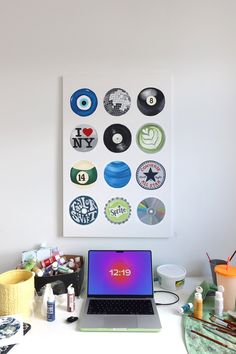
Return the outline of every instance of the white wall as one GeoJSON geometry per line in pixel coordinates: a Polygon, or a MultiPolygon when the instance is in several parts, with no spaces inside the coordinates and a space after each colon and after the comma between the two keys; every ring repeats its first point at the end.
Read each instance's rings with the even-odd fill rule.
{"type": "Polygon", "coordinates": [[[66,252],[73,252],[86,255],[87,249],[128,248],[149,248],[153,250],[154,265],[170,262],[184,264],[190,274],[208,274],[208,267],[205,250],[213,257],[228,257],[236,247],[235,237],[236,233],[236,161],[235,157],[236,145],[235,133],[236,127],[235,105],[236,99],[236,51],[235,30],[236,0],[147,0],[143,1],[131,0],[122,1],[106,0],[41,0],[0,0],[0,159],[1,163],[0,182],[0,271],[6,271],[17,264],[22,250],[31,248],[43,241],[52,244],[58,244],[66,252]],[[169,70],[173,76],[172,100],[173,124],[173,221],[174,237],[168,239],[126,239],[62,238],[62,100],[60,76],[68,71],[76,71],[78,67],[96,73],[110,70],[132,72],[141,76],[143,72],[169,70]]]}

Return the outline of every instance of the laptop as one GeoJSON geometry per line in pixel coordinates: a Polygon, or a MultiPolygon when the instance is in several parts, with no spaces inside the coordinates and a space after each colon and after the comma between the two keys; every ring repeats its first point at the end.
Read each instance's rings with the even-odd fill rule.
{"type": "Polygon", "coordinates": [[[156,332],[161,329],[161,324],[154,300],[153,291],[152,262],[152,255],[150,250],[125,250],[121,251],[109,250],[92,250],[88,252],[87,300],[86,298],[80,314],[79,327],[79,331],[139,331],[156,332]]]}

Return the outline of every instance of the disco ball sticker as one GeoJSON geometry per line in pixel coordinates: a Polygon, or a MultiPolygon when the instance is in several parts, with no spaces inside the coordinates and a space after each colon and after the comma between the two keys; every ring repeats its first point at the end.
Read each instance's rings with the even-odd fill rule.
{"type": "Polygon", "coordinates": [[[107,202],[104,212],[106,217],[111,223],[116,224],[122,224],[126,222],[129,218],[131,213],[131,207],[126,199],[122,198],[113,198],[107,202]]]}
{"type": "Polygon", "coordinates": [[[76,184],[81,186],[85,186],[93,184],[97,179],[97,170],[93,163],[89,162],[91,161],[80,161],[75,164],[74,165],[71,169],[70,172],[70,177],[72,182],[76,184]]]}
{"type": "Polygon", "coordinates": [[[131,171],[128,165],[125,163],[121,161],[112,161],[112,162],[108,164],[105,168],[104,173],[104,177],[108,185],[114,188],[121,188],[128,184],[130,180],[131,176],[131,171]]]}
{"type": "Polygon", "coordinates": [[[105,146],[111,151],[116,153],[120,153],[126,151],[129,147],[131,145],[132,137],[130,130],[125,126],[120,124],[114,124],[108,127],[107,127],[104,133],[103,138],[105,146]]]}
{"type": "Polygon", "coordinates": [[[165,142],[165,134],[163,130],[160,126],[155,124],[150,123],[143,126],[138,130],[137,137],[137,143],[140,149],[145,152],[148,153],[155,153],[159,151],[163,146],[165,142]]]}
{"type": "Polygon", "coordinates": [[[110,90],[106,93],[106,94],[103,101],[105,110],[110,114],[113,116],[120,116],[126,113],[130,108],[131,103],[131,99],[128,93],[124,90],[120,88],[114,88],[110,90]]]}
{"type": "Polygon", "coordinates": [[[148,225],[155,225],[161,222],[165,215],[165,206],[163,202],[157,198],[152,197],[142,200],[138,205],[137,210],[137,214],[140,221],[148,225]]]}
{"type": "Polygon", "coordinates": [[[72,201],[69,207],[69,212],[71,217],[73,221],[81,225],[88,225],[95,221],[97,217],[98,213],[98,207],[96,203],[91,197],[87,196],[79,196],[72,201]]]}
{"type": "Polygon", "coordinates": [[[143,89],[139,94],[137,100],[137,104],[138,108],[143,114],[148,116],[152,116],[156,115],[162,111],[165,105],[165,98],[163,93],[159,89],[151,87],[150,87],[143,89]]]}
{"type": "Polygon", "coordinates": [[[96,147],[98,140],[97,132],[96,131],[92,126],[88,125],[82,124],[73,129],[73,130],[70,137],[70,142],[71,144],[74,149],[80,152],[88,152],[92,150],[96,147]]]}
{"type": "Polygon", "coordinates": [[[83,88],[78,90],[73,93],[70,99],[70,105],[73,112],[80,116],[85,117],[90,115],[96,110],[98,102],[97,99],[96,94],[91,90],[87,88],[83,88]]]}
{"type": "Polygon", "coordinates": [[[149,190],[154,190],[160,188],[163,184],[165,180],[166,176],[165,168],[159,163],[155,161],[151,160],[150,160],[142,162],[137,169],[136,174],[136,179],[139,185],[143,188],[149,190]]]}

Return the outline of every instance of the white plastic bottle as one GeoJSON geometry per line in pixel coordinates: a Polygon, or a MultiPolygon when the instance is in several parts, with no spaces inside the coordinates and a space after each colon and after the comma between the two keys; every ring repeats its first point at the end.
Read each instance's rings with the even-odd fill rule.
{"type": "Polygon", "coordinates": [[[222,317],[223,315],[224,305],[223,294],[224,290],[223,286],[220,285],[218,288],[218,291],[215,292],[215,315],[219,317],[222,317]]]}
{"type": "Polygon", "coordinates": [[[75,310],[75,294],[74,287],[70,284],[67,289],[67,311],[70,312],[74,312],[75,310]]]}
{"type": "Polygon", "coordinates": [[[47,321],[51,322],[55,320],[55,297],[53,293],[53,289],[51,288],[50,287],[50,291],[47,302],[47,321]]]}

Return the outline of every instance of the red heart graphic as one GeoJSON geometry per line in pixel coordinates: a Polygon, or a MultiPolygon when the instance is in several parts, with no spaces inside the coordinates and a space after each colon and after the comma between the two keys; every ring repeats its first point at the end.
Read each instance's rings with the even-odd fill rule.
{"type": "Polygon", "coordinates": [[[82,130],[84,134],[88,137],[93,133],[93,129],[91,128],[85,128],[82,130]]]}

